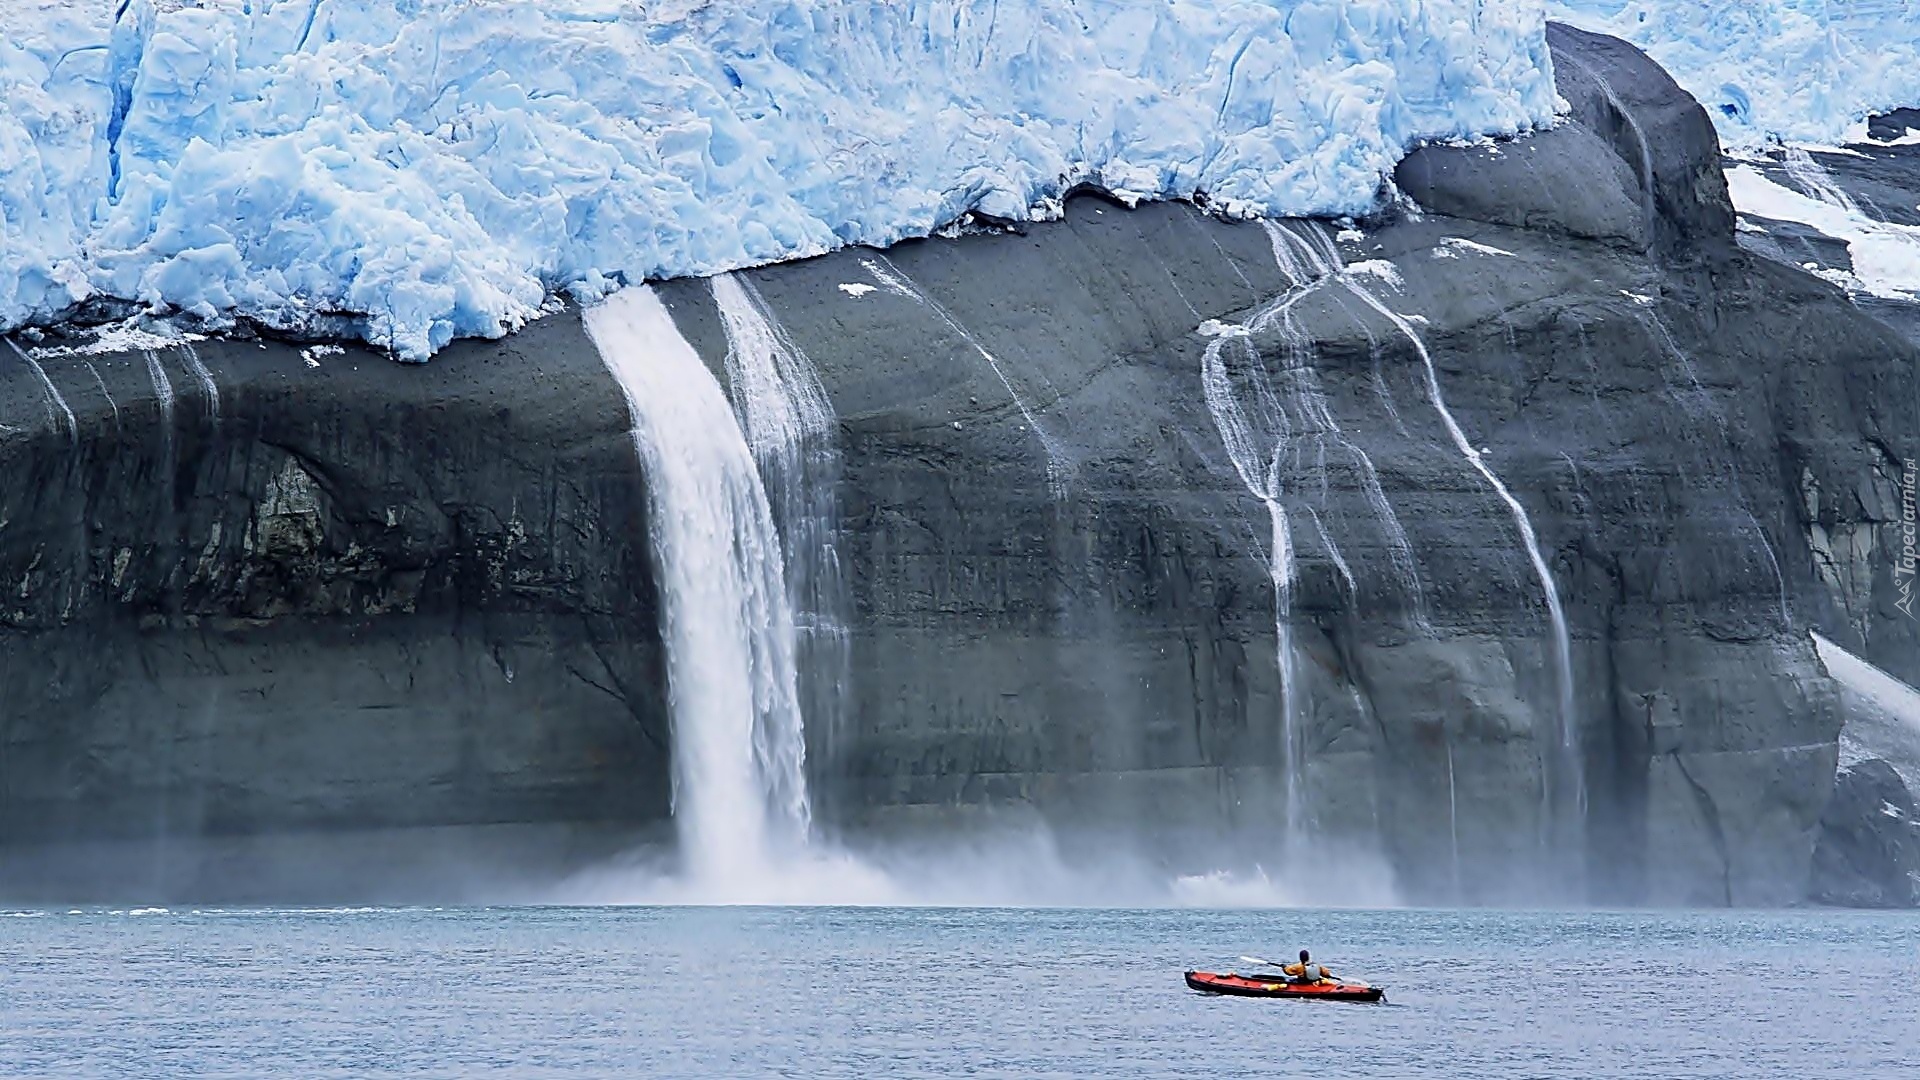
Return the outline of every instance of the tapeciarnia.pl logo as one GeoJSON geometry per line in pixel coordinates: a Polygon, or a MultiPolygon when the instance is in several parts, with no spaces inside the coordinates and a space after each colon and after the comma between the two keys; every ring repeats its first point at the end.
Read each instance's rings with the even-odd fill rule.
{"type": "Polygon", "coordinates": [[[1898,595],[1896,606],[1910,618],[1914,618],[1914,590],[1917,559],[1920,559],[1920,529],[1916,525],[1916,460],[1904,459],[1901,480],[1901,550],[1894,569],[1894,577],[1898,595]]]}

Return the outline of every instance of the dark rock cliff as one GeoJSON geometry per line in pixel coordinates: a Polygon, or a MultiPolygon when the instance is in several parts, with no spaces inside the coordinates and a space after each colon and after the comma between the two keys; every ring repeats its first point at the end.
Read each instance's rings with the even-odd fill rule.
{"type": "MultiPolygon", "coordinates": [[[[0,493],[0,857],[9,894],[63,896],[88,882],[143,895],[199,895],[253,887],[253,867],[324,890],[347,885],[360,868],[380,882],[403,877],[423,851],[327,840],[328,834],[400,827],[499,826],[500,841],[539,864],[597,826],[649,820],[667,813],[666,732],[641,488],[624,408],[576,323],[554,320],[501,345],[455,345],[439,363],[407,368],[364,354],[324,355],[311,367],[296,347],[209,341],[190,349],[36,359],[0,348],[0,456],[11,479],[0,493]]],[[[436,837],[421,850],[447,853],[466,841],[436,837]]]]}
{"type": "MultiPolygon", "coordinates": [[[[1185,207],[1072,199],[1061,222],[772,266],[746,274],[819,372],[838,419],[837,534],[850,643],[845,679],[811,687],[810,770],[829,829],[950,827],[985,811],[1030,807],[1062,827],[1127,834],[1174,868],[1205,868],[1223,848],[1272,867],[1286,811],[1283,683],[1270,555],[1275,515],[1235,469],[1202,386],[1207,350],[1231,333],[1233,391],[1276,395],[1263,449],[1297,564],[1285,612],[1311,834],[1320,850],[1392,867],[1403,897],[1436,901],[1585,896],[1619,902],[1788,903],[1804,898],[1843,714],[1805,631],[1893,621],[1891,568],[1861,557],[1855,597],[1817,569],[1842,518],[1880,554],[1898,533],[1897,463],[1915,455],[1913,344],[1820,279],[1741,249],[1706,116],[1652,63],[1619,42],[1554,27],[1552,43],[1571,122],[1528,139],[1416,151],[1395,177],[1411,204],[1358,226],[1225,224],[1185,207]],[[1563,689],[1549,608],[1514,509],[1457,444],[1430,392],[1436,382],[1470,446],[1525,513],[1565,611],[1583,811],[1552,763],[1563,689]],[[1332,249],[1350,269],[1303,284],[1298,262],[1332,249]]],[[[0,455],[15,478],[0,499],[0,893],[65,895],[78,886],[185,893],[281,889],[283,838],[298,835],[382,882],[462,857],[526,870],[579,861],[665,818],[668,732],[641,483],[620,396],[569,313],[498,344],[461,343],[420,369],[350,350],[309,363],[285,344],[225,342],[153,354],[176,397],[164,408],[145,355],[0,357],[0,455]]],[[[728,345],[706,282],[659,285],[682,332],[721,374],[728,345]]]]}
{"type": "Polygon", "coordinates": [[[1815,900],[1834,905],[1882,908],[1908,908],[1920,905],[1920,812],[1898,773],[1885,761],[1871,759],[1839,772],[1835,793],[1823,817],[1821,834],[1814,853],[1811,893],[1815,900]]]}

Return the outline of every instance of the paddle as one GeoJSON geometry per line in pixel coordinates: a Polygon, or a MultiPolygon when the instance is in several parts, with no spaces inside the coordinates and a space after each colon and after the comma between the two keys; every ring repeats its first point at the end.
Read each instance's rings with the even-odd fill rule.
{"type": "MultiPolygon", "coordinates": [[[[1237,958],[1248,963],[1279,968],[1284,968],[1285,965],[1257,957],[1242,955],[1237,958]]],[[[1355,979],[1333,978],[1329,981],[1347,985],[1365,988],[1371,988],[1369,983],[1355,979]]]]}

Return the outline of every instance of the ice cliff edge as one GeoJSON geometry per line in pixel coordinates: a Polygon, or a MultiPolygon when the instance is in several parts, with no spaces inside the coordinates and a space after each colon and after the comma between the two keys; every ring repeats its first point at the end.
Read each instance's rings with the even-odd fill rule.
{"type": "Polygon", "coordinates": [[[456,336],[498,336],[534,317],[555,292],[595,293],[621,281],[695,275],[931,233],[971,210],[1010,220],[1050,216],[1073,185],[1092,183],[1127,198],[1205,198],[1232,211],[1273,216],[1359,212],[1409,145],[1424,138],[1515,132],[1550,119],[1556,98],[1537,0],[1291,0],[1275,3],[1114,0],[1007,6],[988,0],[717,0],[422,3],[417,0],[137,0],[79,8],[46,0],[0,0],[0,330],[62,318],[83,301],[109,299],[222,324],[238,314],[275,328],[362,338],[408,359],[424,359],[456,336]]]}

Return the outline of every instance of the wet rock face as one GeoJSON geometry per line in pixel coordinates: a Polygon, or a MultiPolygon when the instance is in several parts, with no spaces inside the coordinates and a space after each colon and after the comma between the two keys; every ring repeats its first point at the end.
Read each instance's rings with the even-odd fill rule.
{"type": "MultiPolygon", "coordinates": [[[[770,266],[746,275],[818,371],[837,416],[838,611],[850,634],[846,678],[808,686],[810,773],[831,829],[941,825],[1012,806],[1134,842],[1175,868],[1282,863],[1290,715],[1299,733],[1304,831],[1327,867],[1388,866],[1403,899],[1784,903],[1801,899],[1834,772],[1839,712],[1804,630],[1842,620],[1817,559],[1846,498],[1875,499],[1884,462],[1914,453],[1912,345],[1821,281],[1738,248],[1707,118],[1647,59],[1618,42],[1555,28],[1556,66],[1576,122],[1531,140],[1417,152],[1397,178],[1421,209],[1355,228],[1218,222],[1184,207],[1072,199],[1059,223],[770,266]],[[1569,625],[1567,705],[1545,589],[1524,545],[1521,518],[1458,443],[1432,393],[1437,385],[1467,445],[1525,513],[1569,625]],[[1262,468],[1243,472],[1222,439],[1220,392],[1244,404],[1262,468]],[[1275,518],[1294,557],[1284,604],[1275,604],[1275,518]],[[1562,723],[1577,731],[1578,789],[1555,762],[1562,723]],[[1225,379],[1206,395],[1210,348],[1225,379]]],[[[0,487],[0,843],[17,852],[160,837],[325,834],[369,826],[642,825],[665,816],[667,720],[639,474],[621,399],[571,317],[554,317],[502,344],[461,344],[420,369],[350,353],[309,366],[285,346],[201,345],[220,415],[178,352],[157,357],[179,392],[167,415],[141,355],[43,362],[76,420],[69,426],[28,367],[0,349],[0,456],[24,482],[0,487]]],[[[680,328],[722,378],[728,343],[707,282],[659,286],[680,328]]]]}
{"type": "MultiPolygon", "coordinates": [[[[39,370],[0,348],[0,458],[12,478],[0,496],[0,887],[16,895],[59,894],[65,876],[97,875],[99,887],[194,896],[248,889],[247,874],[195,839],[439,826],[552,826],[568,832],[654,820],[666,812],[665,724],[641,488],[622,401],[575,324],[553,320],[502,346],[458,346],[430,367],[400,367],[364,352],[322,357],[314,368],[292,347],[216,342],[146,354],[44,357],[39,370]]],[[[336,887],[354,876],[347,856],[376,846],[344,843],[326,857],[336,887]]],[[[379,854],[380,875],[401,871],[419,852],[379,854]]]]}
{"type": "Polygon", "coordinates": [[[1832,799],[1823,815],[1813,861],[1811,895],[1818,902],[1842,906],[1881,908],[1908,908],[1920,906],[1920,815],[1912,795],[1889,763],[1875,759],[1839,771],[1832,799]]]}

